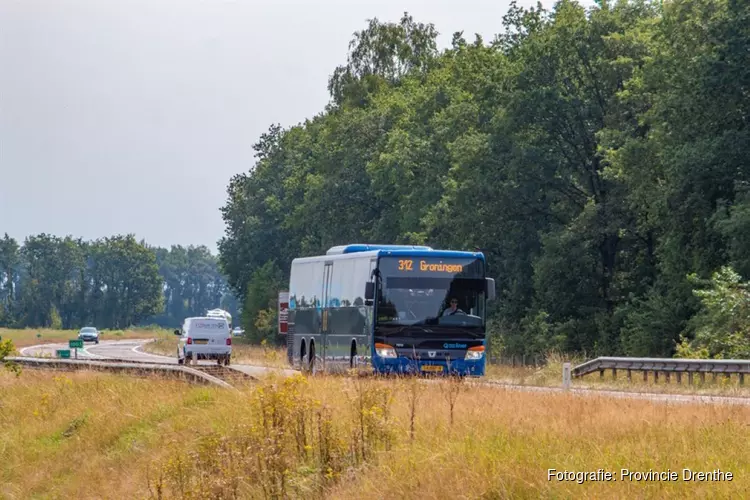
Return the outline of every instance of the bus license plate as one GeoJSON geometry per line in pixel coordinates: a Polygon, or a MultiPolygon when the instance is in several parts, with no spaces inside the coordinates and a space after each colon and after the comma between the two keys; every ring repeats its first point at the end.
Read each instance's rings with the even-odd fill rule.
{"type": "Polygon", "coordinates": [[[441,372],[443,371],[443,367],[439,365],[424,365],[421,367],[422,371],[431,372],[441,372]]]}
{"type": "Polygon", "coordinates": [[[208,342],[208,340],[206,339],[196,339],[195,342],[195,344],[207,344],[208,342]]]}

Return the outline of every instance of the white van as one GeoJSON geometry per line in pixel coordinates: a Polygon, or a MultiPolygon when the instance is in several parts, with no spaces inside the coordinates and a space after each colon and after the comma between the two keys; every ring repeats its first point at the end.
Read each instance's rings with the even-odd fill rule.
{"type": "Polygon", "coordinates": [[[185,319],[182,329],[174,331],[175,335],[180,335],[177,351],[177,360],[179,364],[194,362],[201,359],[217,360],[218,364],[229,365],[232,348],[232,338],[227,319],[212,317],[193,317],[185,319]]]}

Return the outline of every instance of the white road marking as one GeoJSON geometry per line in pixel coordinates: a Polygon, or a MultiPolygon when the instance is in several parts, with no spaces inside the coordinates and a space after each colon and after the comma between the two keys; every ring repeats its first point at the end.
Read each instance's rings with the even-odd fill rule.
{"type": "Polygon", "coordinates": [[[26,352],[31,349],[38,347],[40,346],[29,346],[22,348],[20,351],[21,356],[27,356],[26,352]]]}
{"type": "MultiPolygon", "coordinates": [[[[94,358],[112,359],[114,359],[110,357],[102,354],[92,353],[88,351],[88,348],[84,347],[84,349],[88,355],[94,358]]],[[[90,346],[90,348],[97,348],[103,344],[103,342],[94,346],[90,346]]]]}
{"type": "Polygon", "coordinates": [[[171,357],[167,356],[150,353],[139,350],[147,343],[152,341],[148,340],[138,344],[131,349],[135,353],[139,355],[143,355],[158,358],[165,359],[171,359],[169,360],[176,359],[171,357]]]}

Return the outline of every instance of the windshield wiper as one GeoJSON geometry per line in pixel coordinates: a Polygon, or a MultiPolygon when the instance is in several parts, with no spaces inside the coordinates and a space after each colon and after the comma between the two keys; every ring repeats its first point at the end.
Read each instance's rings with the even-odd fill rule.
{"type": "Polygon", "coordinates": [[[396,335],[401,333],[410,326],[394,324],[382,323],[379,325],[386,328],[385,332],[382,333],[385,335],[396,335]],[[393,331],[390,330],[393,329],[393,331]]]}
{"type": "Polygon", "coordinates": [[[465,334],[471,336],[478,336],[482,334],[482,332],[477,330],[481,329],[480,325],[475,326],[453,325],[448,324],[444,325],[437,324],[435,325],[430,325],[422,328],[433,330],[439,333],[456,333],[465,334]]]}
{"type": "Polygon", "coordinates": [[[438,317],[429,317],[414,323],[414,326],[439,326],[437,322],[438,317]]]}

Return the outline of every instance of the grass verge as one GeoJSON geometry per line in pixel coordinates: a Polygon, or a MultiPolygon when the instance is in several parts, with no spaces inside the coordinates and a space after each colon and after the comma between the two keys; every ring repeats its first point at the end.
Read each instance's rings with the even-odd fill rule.
{"type": "MultiPolygon", "coordinates": [[[[677,382],[676,375],[672,374],[668,383],[663,373],[657,380],[652,373],[647,373],[647,379],[643,379],[642,372],[633,371],[631,380],[627,379],[625,371],[619,371],[616,377],[611,370],[607,370],[601,378],[597,372],[571,381],[574,388],[646,392],[653,393],[695,394],[743,397],[750,397],[750,386],[740,384],[737,374],[730,377],[706,375],[705,381],[701,382],[698,376],[694,377],[693,384],[689,386],[687,374],[683,376],[681,382],[677,382]]],[[[562,368],[564,362],[571,362],[572,366],[585,362],[585,359],[578,357],[567,357],[553,353],[548,358],[548,363],[540,367],[528,367],[496,365],[488,365],[486,371],[486,379],[509,384],[557,387],[562,386],[562,368]]]]}
{"type": "Polygon", "coordinates": [[[386,380],[331,377],[269,379],[251,388],[235,391],[190,386],[174,381],[141,380],[96,373],[57,374],[25,370],[20,377],[0,373],[0,497],[17,498],[366,498],[629,498],[740,497],[750,486],[745,444],[750,436],[750,408],[659,403],[573,395],[525,393],[445,381],[424,385],[411,380],[386,380]],[[611,471],[617,480],[606,482],[548,481],[550,468],[560,471],[611,471]],[[623,468],[633,471],[678,471],[679,481],[639,481],[620,477],[623,468]],[[731,481],[682,481],[682,469],[697,471],[720,470],[734,474],[731,481]]]}

